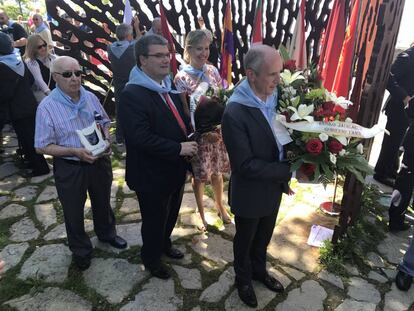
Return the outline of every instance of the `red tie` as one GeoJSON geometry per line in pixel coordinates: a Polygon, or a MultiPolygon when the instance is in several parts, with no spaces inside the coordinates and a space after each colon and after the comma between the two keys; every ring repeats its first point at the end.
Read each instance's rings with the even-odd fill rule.
{"type": "Polygon", "coordinates": [[[180,127],[187,138],[187,130],[185,124],[175,106],[172,102],[168,94],[169,93],[164,93],[162,94],[166,101],[166,102],[173,114],[180,127]]]}

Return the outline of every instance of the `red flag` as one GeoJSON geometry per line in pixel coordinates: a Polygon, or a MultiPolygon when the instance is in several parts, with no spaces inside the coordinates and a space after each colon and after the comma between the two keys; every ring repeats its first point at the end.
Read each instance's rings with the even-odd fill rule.
{"type": "Polygon", "coordinates": [[[234,56],[234,47],[232,27],[232,21],[231,0],[227,0],[225,12],[223,30],[221,51],[221,55],[220,74],[223,80],[223,84],[226,89],[231,84],[232,80],[232,63],[234,56]]]}
{"type": "Polygon", "coordinates": [[[295,60],[297,68],[301,70],[306,68],[307,66],[306,40],[305,35],[305,0],[302,0],[300,8],[297,17],[294,31],[289,51],[291,59],[295,60]]]}
{"type": "Polygon", "coordinates": [[[167,39],[169,47],[169,50],[171,54],[170,64],[170,68],[174,76],[176,75],[178,66],[177,65],[177,61],[175,55],[176,54],[175,47],[171,32],[170,31],[168,23],[165,15],[164,8],[161,1],[160,2],[160,14],[163,37],[167,39]]]}
{"type": "Polygon", "coordinates": [[[353,7],[351,15],[349,24],[347,28],[345,38],[342,47],[342,49],[332,89],[332,92],[335,92],[337,96],[342,96],[348,98],[352,76],[353,66],[355,55],[355,48],[357,35],[357,31],[359,16],[360,12],[361,0],[356,0],[353,7]]]}
{"type": "Polygon", "coordinates": [[[336,0],[330,14],[323,42],[318,66],[323,82],[324,87],[331,92],[341,52],[342,43],[343,43],[345,35],[346,20],[345,11],[346,7],[345,0],[336,0]]]}
{"type": "Polygon", "coordinates": [[[258,0],[257,3],[255,11],[254,21],[253,26],[251,40],[251,45],[256,44],[261,44],[263,43],[262,24],[262,0],[258,0]]]}

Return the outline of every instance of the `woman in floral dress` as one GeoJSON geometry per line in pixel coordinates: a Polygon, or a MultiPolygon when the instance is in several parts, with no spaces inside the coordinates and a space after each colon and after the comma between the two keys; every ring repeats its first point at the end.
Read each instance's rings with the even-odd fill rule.
{"type": "MultiPolygon", "coordinates": [[[[198,152],[197,156],[193,158],[192,163],[194,177],[193,180],[193,188],[199,212],[204,226],[202,230],[207,229],[207,223],[204,216],[203,197],[205,183],[211,182],[215,198],[215,205],[222,220],[226,224],[231,223],[231,219],[222,202],[223,190],[223,179],[222,174],[230,172],[230,167],[227,153],[222,139],[220,127],[214,130],[201,135],[197,140],[198,146],[198,152]]],[[[211,41],[205,30],[196,30],[188,33],[185,44],[184,59],[187,63],[177,74],[175,78],[175,84],[178,90],[189,96],[194,92],[201,82],[207,82],[209,86],[215,89],[221,88],[222,81],[218,71],[215,67],[206,63],[209,56],[209,48],[211,41]]],[[[194,112],[195,107],[190,107],[190,111],[194,112]]]]}

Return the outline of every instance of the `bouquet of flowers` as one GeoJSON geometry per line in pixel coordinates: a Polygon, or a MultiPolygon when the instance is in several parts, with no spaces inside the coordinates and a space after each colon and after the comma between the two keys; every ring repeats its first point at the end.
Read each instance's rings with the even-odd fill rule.
{"type": "Polygon", "coordinates": [[[310,180],[328,183],[334,180],[336,174],[342,175],[348,172],[352,173],[360,182],[364,182],[365,175],[373,172],[363,154],[364,150],[360,140],[364,138],[370,138],[382,131],[377,125],[370,129],[355,124],[347,115],[348,107],[353,104],[343,97],[339,97],[323,88],[316,68],[312,67],[303,71],[296,71],[294,61],[286,61],[284,71],[280,74],[281,80],[279,87],[278,114],[276,121],[283,124],[288,130],[293,141],[286,145],[287,157],[291,163],[292,171],[298,170],[310,180]]]}

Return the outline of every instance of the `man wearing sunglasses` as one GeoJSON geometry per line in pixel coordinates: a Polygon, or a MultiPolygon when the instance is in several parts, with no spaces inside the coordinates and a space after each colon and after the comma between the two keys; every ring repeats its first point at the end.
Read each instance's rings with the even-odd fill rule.
{"type": "Polygon", "coordinates": [[[95,119],[95,115],[99,114],[102,118],[101,124],[106,137],[109,137],[109,128],[110,120],[96,96],[82,87],[81,82],[81,71],[78,61],[68,56],[63,56],[54,60],[51,65],[52,78],[56,81],[56,87],[40,104],[37,110],[36,121],[35,146],[38,153],[53,155],[55,185],[63,210],[69,247],[73,253],[73,259],[79,269],[84,270],[88,268],[90,264],[92,251],[92,244],[84,228],[84,204],[88,193],[91,200],[95,233],[100,241],[107,243],[116,248],[122,249],[127,247],[127,242],[116,234],[115,219],[110,204],[110,192],[112,181],[112,171],[110,158],[107,153],[99,157],[94,156],[86,149],[82,145],[75,131],[90,126],[95,119]]]}

